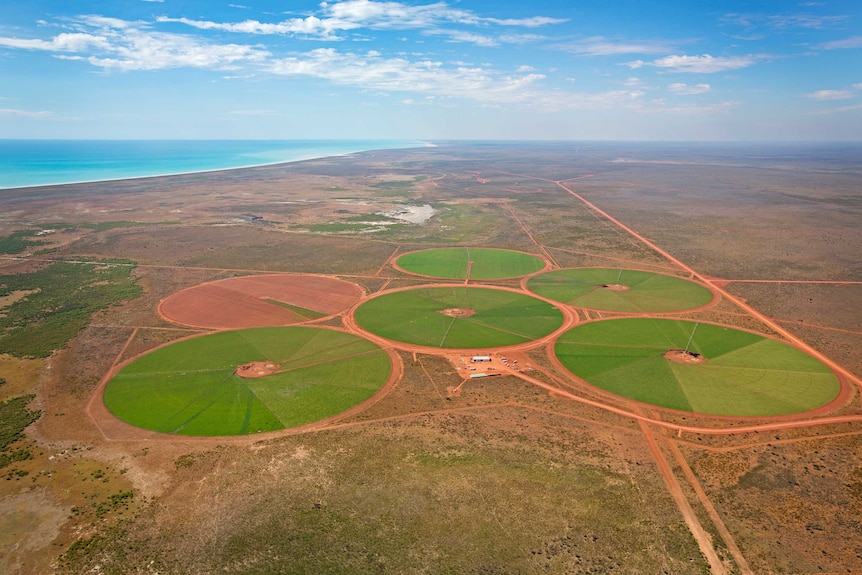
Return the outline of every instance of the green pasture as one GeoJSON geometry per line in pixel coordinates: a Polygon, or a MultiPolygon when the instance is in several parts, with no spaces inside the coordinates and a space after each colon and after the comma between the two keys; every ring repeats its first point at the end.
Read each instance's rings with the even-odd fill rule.
{"type": "Polygon", "coordinates": [[[555,353],[563,365],[575,375],[598,387],[633,400],[668,408],[705,414],[735,416],[771,416],[805,412],[823,405],[835,398],[839,390],[838,378],[824,364],[797,349],[766,337],[722,326],[678,320],[633,318],[594,322],[575,327],[560,336],[555,345],[555,353]],[[686,365],[666,360],[662,354],[671,349],[686,349],[687,344],[689,351],[703,355],[706,363],[686,365]]]}
{"type": "Polygon", "coordinates": [[[371,342],[343,332],[303,327],[278,327],[222,332],[179,342],[145,355],[123,368],[107,385],[104,395],[105,404],[115,416],[135,426],[159,432],[198,436],[238,435],[295,427],[337,414],[371,397],[389,378],[391,364],[385,352],[371,342]],[[270,362],[279,365],[278,373],[256,379],[239,377],[234,373],[237,366],[251,362],[270,362]]]}
{"type": "Polygon", "coordinates": [[[442,249],[431,249],[406,254],[398,258],[397,263],[403,269],[413,273],[435,277],[454,279],[463,279],[467,277],[468,262],[470,262],[470,279],[492,279],[522,276],[541,270],[545,264],[540,258],[532,255],[508,250],[481,248],[446,248],[442,249]]]}
{"type": "Polygon", "coordinates": [[[529,280],[527,287],[536,294],[565,304],[597,310],[642,313],[672,312],[696,308],[708,304],[713,298],[712,292],[699,284],[677,277],[654,273],[624,269],[602,268],[579,268],[554,271],[537,275],[529,280]],[[612,291],[601,286],[608,284],[620,284],[630,287],[625,291],[612,291]]]}
{"type": "Polygon", "coordinates": [[[422,288],[386,294],[372,299],[359,306],[355,312],[355,319],[362,328],[385,338],[406,343],[441,348],[488,348],[525,343],[546,336],[562,325],[563,314],[549,303],[522,294],[494,289],[454,286],[448,287],[422,288]],[[470,317],[454,318],[440,312],[449,308],[470,309],[476,313],[470,317]]]}

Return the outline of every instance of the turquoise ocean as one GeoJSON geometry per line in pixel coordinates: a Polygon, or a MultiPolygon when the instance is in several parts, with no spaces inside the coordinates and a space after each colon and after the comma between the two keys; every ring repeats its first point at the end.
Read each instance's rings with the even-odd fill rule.
{"type": "Polygon", "coordinates": [[[123,179],[200,172],[288,162],[372,150],[417,147],[425,144],[415,141],[379,140],[0,140],[0,188],[10,188],[123,179]]]}

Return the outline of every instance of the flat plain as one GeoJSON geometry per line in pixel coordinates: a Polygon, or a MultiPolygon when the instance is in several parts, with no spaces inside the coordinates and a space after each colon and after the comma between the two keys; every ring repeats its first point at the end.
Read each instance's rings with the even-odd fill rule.
{"type": "MultiPolygon", "coordinates": [[[[384,151],[217,173],[0,191],[0,235],[16,253],[0,254],[0,311],[17,324],[3,327],[17,342],[0,356],[0,398],[24,425],[31,420],[21,403],[39,418],[3,446],[0,488],[0,571],[11,573],[667,573],[814,574],[862,572],[862,463],[862,412],[858,374],[862,372],[862,212],[860,148],[852,145],[599,144],[583,143],[441,143],[432,148],[384,151]],[[553,271],[592,268],[649,272],[701,284],[717,297],[706,306],[673,311],[637,310],[645,319],[741,330],[803,357],[840,385],[836,401],[815,411],[780,415],[708,415],[670,410],[595,388],[559,365],[553,342],[526,343],[508,357],[520,366],[499,377],[459,378],[448,349],[437,352],[378,338],[401,376],[375,402],[316,425],[240,437],[184,437],[138,428],[110,416],[102,392],[114,371],[195,338],[218,336],[216,327],[175,323],[159,313],[161,303],[182,290],[231,278],[285,273],[324,276],[356,285],[365,303],[302,324],[353,335],[360,307],[430,283],[394,264],[405,254],[440,248],[500,249],[533,255],[553,271]],[[75,308],[76,297],[89,292],[101,294],[95,308],[75,308]],[[64,296],[39,285],[47,277],[63,277],[64,296]],[[26,354],[31,333],[49,353],[26,354]],[[44,338],[46,318],[65,324],[48,330],[69,336],[44,338]],[[397,219],[403,213],[431,214],[421,222],[397,219]]],[[[574,330],[631,319],[632,312],[574,303],[566,308],[574,330]]],[[[529,279],[471,277],[433,280],[454,289],[505,288],[501,293],[529,293],[529,279]]]]}

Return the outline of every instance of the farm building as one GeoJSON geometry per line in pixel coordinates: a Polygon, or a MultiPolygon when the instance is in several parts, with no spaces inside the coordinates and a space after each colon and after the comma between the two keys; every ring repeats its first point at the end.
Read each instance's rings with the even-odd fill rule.
{"type": "Polygon", "coordinates": [[[489,356],[473,356],[471,360],[474,363],[480,363],[491,362],[491,357],[489,356]]]}

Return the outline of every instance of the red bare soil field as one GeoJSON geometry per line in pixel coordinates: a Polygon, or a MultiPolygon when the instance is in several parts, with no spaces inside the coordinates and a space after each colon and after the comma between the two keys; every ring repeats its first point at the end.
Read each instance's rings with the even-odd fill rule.
{"type": "Polygon", "coordinates": [[[362,288],[352,283],[334,278],[314,275],[268,274],[234,278],[198,285],[173,294],[161,302],[158,312],[167,320],[191,326],[218,329],[233,329],[290,325],[307,321],[313,317],[306,317],[282,304],[298,307],[327,316],[342,312],[356,303],[364,294],[362,288]]]}

